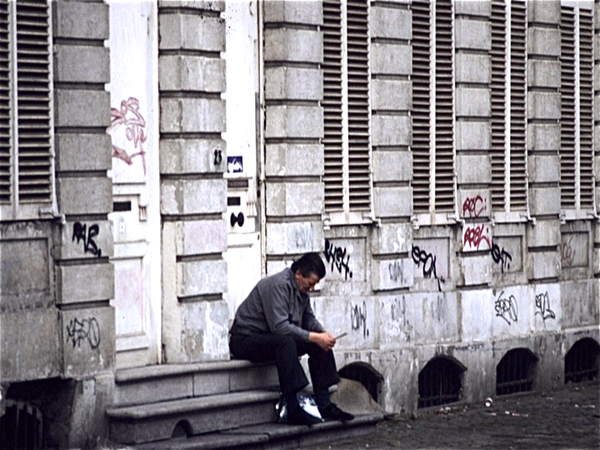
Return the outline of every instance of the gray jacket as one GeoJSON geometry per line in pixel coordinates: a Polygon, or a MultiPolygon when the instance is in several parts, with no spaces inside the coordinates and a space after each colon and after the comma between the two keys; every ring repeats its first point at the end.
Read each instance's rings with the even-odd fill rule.
{"type": "Polygon", "coordinates": [[[294,274],[289,267],[280,272],[260,280],[240,306],[236,313],[232,333],[237,333],[249,335],[267,333],[291,336],[299,340],[308,341],[309,331],[324,331],[323,327],[314,315],[310,302],[309,296],[300,292],[296,283],[294,274]]]}

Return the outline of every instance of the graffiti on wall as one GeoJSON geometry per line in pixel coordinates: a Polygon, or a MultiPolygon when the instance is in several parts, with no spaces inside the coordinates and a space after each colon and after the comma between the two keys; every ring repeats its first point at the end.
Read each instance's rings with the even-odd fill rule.
{"type": "Polygon", "coordinates": [[[477,218],[481,216],[487,209],[487,199],[485,199],[480,195],[473,197],[467,197],[463,203],[463,217],[467,218],[477,218]]]}
{"type": "Polygon", "coordinates": [[[518,322],[518,306],[515,297],[512,295],[506,296],[503,290],[495,301],[495,307],[496,316],[503,319],[510,325],[514,323],[518,322]]]}
{"type": "Polygon", "coordinates": [[[426,251],[421,249],[417,246],[413,244],[412,249],[412,255],[413,261],[419,269],[422,263],[422,273],[424,278],[432,278],[436,279],[438,283],[438,288],[441,292],[441,283],[444,283],[446,281],[442,277],[438,277],[437,273],[436,264],[436,256],[426,251]]]}
{"type": "Polygon", "coordinates": [[[73,228],[72,242],[76,240],[78,245],[81,241],[83,244],[83,248],[85,253],[90,253],[98,257],[102,256],[102,251],[98,246],[95,241],[95,237],[99,235],[99,226],[95,224],[88,226],[79,222],[75,222],[73,228]]]}
{"type": "Polygon", "coordinates": [[[484,224],[477,225],[469,225],[465,227],[463,239],[463,248],[473,250],[481,250],[486,248],[481,248],[483,243],[487,244],[488,249],[492,247],[491,243],[489,227],[484,224]]]}
{"type": "Polygon", "coordinates": [[[358,304],[351,306],[351,326],[352,330],[357,331],[362,331],[363,337],[364,338],[368,337],[370,333],[367,324],[367,311],[366,302],[363,300],[362,305],[358,304]]]}
{"type": "Polygon", "coordinates": [[[399,282],[403,285],[406,281],[405,278],[404,269],[404,265],[402,261],[393,261],[388,263],[388,269],[390,280],[396,283],[399,282]]]}
{"type": "Polygon", "coordinates": [[[573,266],[576,254],[576,250],[573,245],[574,236],[572,236],[567,240],[563,241],[561,245],[561,258],[563,267],[569,267],[573,266]]]}
{"type": "Polygon", "coordinates": [[[125,136],[127,140],[133,142],[134,149],[138,150],[134,153],[128,154],[126,150],[115,145],[112,146],[113,150],[112,157],[123,161],[130,166],[133,164],[133,158],[140,157],[143,168],[144,174],[146,174],[146,162],[145,157],[146,153],[142,145],[147,141],[147,136],[145,130],[146,122],[139,110],[139,100],[131,96],[128,100],[123,100],[119,108],[111,108],[111,125],[107,128],[106,132],[112,136],[117,130],[123,126],[125,127],[125,136]]]}
{"type": "Polygon", "coordinates": [[[67,341],[73,343],[73,348],[80,347],[82,342],[87,341],[92,349],[95,349],[99,347],[101,338],[100,335],[100,328],[97,319],[94,317],[79,320],[76,318],[72,319],[66,328],[67,334],[67,341]]]}
{"type": "Polygon", "coordinates": [[[536,310],[535,314],[540,316],[544,322],[548,319],[555,319],[556,317],[555,313],[551,308],[548,292],[544,292],[536,295],[535,301],[536,305],[536,310]]]}
{"type": "Polygon", "coordinates": [[[506,270],[508,271],[510,268],[510,264],[512,260],[512,255],[503,248],[502,249],[495,243],[493,243],[491,251],[492,258],[495,263],[500,265],[502,273],[506,270]]]}
{"type": "Polygon", "coordinates": [[[325,255],[327,262],[331,264],[331,270],[336,269],[339,273],[344,275],[347,281],[348,277],[352,278],[353,275],[349,265],[350,255],[346,248],[335,246],[329,240],[325,240],[325,255]]]}
{"type": "Polygon", "coordinates": [[[401,300],[394,298],[391,304],[391,315],[392,321],[396,322],[401,323],[404,328],[406,327],[408,323],[406,315],[406,300],[404,296],[402,296],[401,300]]]}

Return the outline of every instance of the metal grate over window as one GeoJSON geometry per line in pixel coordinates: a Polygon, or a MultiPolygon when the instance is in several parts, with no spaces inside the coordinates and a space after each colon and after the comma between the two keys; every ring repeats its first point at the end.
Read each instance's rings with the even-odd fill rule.
{"type": "Polygon", "coordinates": [[[535,372],[538,358],[529,350],[521,348],[508,351],[496,367],[496,395],[504,395],[522,392],[527,392],[532,390],[534,384],[535,372]]]}
{"type": "Polygon", "coordinates": [[[565,356],[565,384],[570,382],[575,383],[597,380],[599,375],[600,359],[600,346],[593,338],[585,338],[576,342],[565,356]]]}
{"type": "Polygon", "coordinates": [[[43,448],[42,442],[42,413],[35,407],[24,403],[11,400],[6,400],[5,405],[5,414],[0,419],[0,449],[34,450],[43,448]]]}
{"type": "Polygon", "coordinates": [[[427,364],[419,374],[419,393],[418,408],[422,408],[455,402],[459,400],[462,383],[461,376],[465,369],[450,359],[443,357],[436,357],[427,363],[427,364]]]}
{"type": "Polygon", "coordinates": [[[358,362],[356,363],[352,363],[344,367],[338,372],[340,377],[353,380],[361,383],[367,390],[375,401],[378,403],[383,383],[383,376],[376,371],[373,367],[365,363],[358,362]]]}

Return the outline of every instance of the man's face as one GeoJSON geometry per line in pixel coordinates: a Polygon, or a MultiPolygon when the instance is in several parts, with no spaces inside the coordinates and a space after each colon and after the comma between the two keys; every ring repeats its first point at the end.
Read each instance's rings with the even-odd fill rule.
{"type": "Polygon", "coordinates": [[[301,293],[306,294],[314,289],[314,286],[321,280],[315,273],[311,273],[308,277],[304,277],[300,271],[296,271],[295,275],[295,279],[298,287],[301,293]]]}

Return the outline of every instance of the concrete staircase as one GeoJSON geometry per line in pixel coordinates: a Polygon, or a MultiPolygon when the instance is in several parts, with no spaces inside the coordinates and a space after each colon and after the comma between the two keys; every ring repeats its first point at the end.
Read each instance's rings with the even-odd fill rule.
{"type": "Polygon", "coordinates": [[[158,365],[117,371],[115,378],[115,404],[106,411],[109,422],[109,437],[113,442],[128,445],[138,449],[219,449],[282,448],[294,448],[371,433],[376,423],[383,419],[383,413],[371,413],[359,415],[353,421],[346,423],[331,421],[311,426],[292,426],[277,424],[274,406],[279,397],[277,373],[273,365],[261,365],[239,360],[230,361],[174,365],[158,365]]]}

